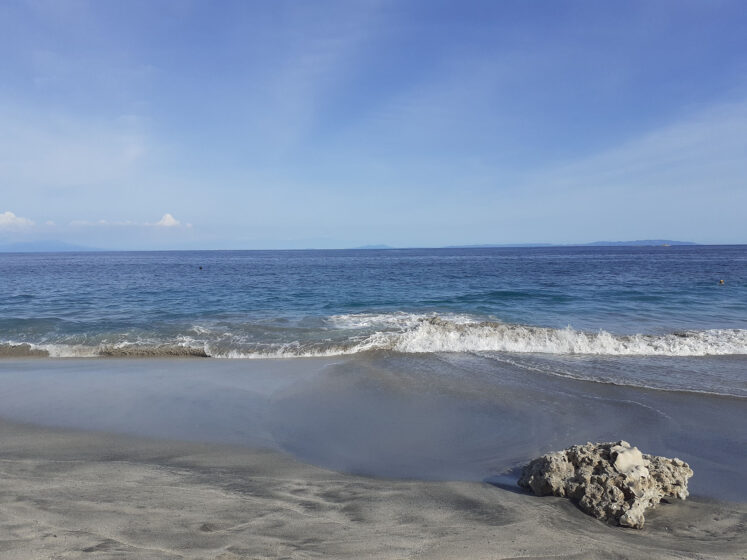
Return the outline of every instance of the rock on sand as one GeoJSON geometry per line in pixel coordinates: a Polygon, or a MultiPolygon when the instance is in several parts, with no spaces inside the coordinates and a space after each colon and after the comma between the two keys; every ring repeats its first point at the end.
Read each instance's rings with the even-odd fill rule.
{"type": "Polygon", "coordinates": [[[684,499],[688,496],[687,483],[693,473],[688,464],[680,460],[644,454],[625,441],[601,443],[591,443],[573,446],[565,450],[547,454],[530,462],[523,470],[518,482],[520,486],[532,490],[537,496],[552,495],[570,498],[576,502],[581,510],[588,514],[613,524],[641,529],[645,523],[644,509],[658,505],[663,498],[672,497],[684,499]]]}

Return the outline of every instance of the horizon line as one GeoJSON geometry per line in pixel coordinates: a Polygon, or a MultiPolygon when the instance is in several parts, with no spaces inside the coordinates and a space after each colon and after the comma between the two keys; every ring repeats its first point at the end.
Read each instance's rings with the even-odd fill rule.
{"type": "Polygon", "coordinates": [[[695,247],[745,246],[747,243],[709,243],[687,242],[668,240],[637,240],[635,241],[599,241],[583,243],[534,243],[488,244],[445,245],[435,246],[400,246],[369,245],[350,247],[318,248],[314,247],[300,248],[233,248],[149,249],[114,249],[87,247],[70,244],[70,248],[24,250],[20,247],[9,250],[15,244],[8,246],[0,246],[0,254],[45,253],[49,254],[64,253],[104,253],[161,252],[223,252],[246,251],[286,251],[290,252],[313,251],[380,251],[403,250],[476,249],[500,249],[504,248],[531,249],[543,249],[584,247],[588,248],[601,247],[659,247],[663,248],[684,247],[695,247]]]}

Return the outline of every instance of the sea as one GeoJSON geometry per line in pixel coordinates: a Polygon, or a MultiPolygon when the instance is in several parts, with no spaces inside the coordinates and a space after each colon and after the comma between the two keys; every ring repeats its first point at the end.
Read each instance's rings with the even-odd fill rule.
{"type": "Polygon", "coordinates": [[[747,396],[747,246],[665,246],[657,247],[588,247],[365,250],[126,252],[100,253],[0,254],[0,356],[39,355],[54,357],[200,357],[234,359],[334,356],[383,351],[402,354],[467,353],[504,360],[552,374],[616,383],[747,396]]]}
{"type": "Polygon", "coordinates": [[[647,452],[679,456],[695,466],[695,492],[723,499],[746,500],[747,434],[747,245],[733,246],[566,247],[345,250],[116,252],[0,254],[0,416],[22,421],[276,448],[313,464],[366,475],[439,479],[499,479],[534,455],[589,440],[629,439],[647,452]]]}

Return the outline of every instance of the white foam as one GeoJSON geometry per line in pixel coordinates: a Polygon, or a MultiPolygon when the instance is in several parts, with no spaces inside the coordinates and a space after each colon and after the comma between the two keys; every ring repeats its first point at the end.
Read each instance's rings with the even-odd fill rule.
{"type": "Polygon", "coordinates": [[[614,335],[605,331],[590,333],[576,330],[570,327],[558,329],[487,322],[467,324],[456,324],[440,318],[421,320],[416,327],[391,338],[391,349],[402,352],[487,352],[611,355],[672,356],[693,356],[747,354],[747,330],[737,329],[721,329],[662,335],[614,335]]]}
{"type": "Polygon", "coordinates": [[[377,350],[387,350],[405,353],[465,352],[495,352],[576,355],[643,356],[698,356],[747,354],[747,330],[713,330],[661,335],[614,335],[604,331],[589,333],[570,328],[557,329],[487,322],[457,323],[437,317],[419,319],[413,326],[397,331],[377,331],[354,343],[331,345],[293,343],[289,344],[269,346],[264,350],[232,351],[223,357],[307,357],[345,355],[377,350]]]}
{"type": "MultiPolygon", "coordinates": [[[[747,329],[717,329],[658,335],[637,334],[631,335],[615,335],[605,331],[585,332],[568,327],[561,329],[501,323],[496,321],[482,321],[469,315],[451,314],[449,315],[400,313],[338,315],[326,319],[330,328],[339,331],[339,338],[323,340],[312,336],[306,341],[271,342],[259,343],[239,333],[216,333],[198,325],[191,328],[192,336],[180,335],[168,341],[139,339],[89,345],[56,343],[30,344],[31,349],[46,351],[50,357],[85,357],[118,355],[169,356],[179,354],[231,358],[274,358],[339,356],[378,350],[385,350],[406,353],[475,352],[526,353],[568,355],[651,356],[678,356],[747,355],[747,329]]],[[[24,343],[5,341],[10,345],[24,343]]]]}
{"type": "Polygon", "coordinates": [[[35,350],[40,350],[46,352],[50,358],[83,358],[100,356],[101,348],[92,346],[63,344],[39,344],[37,345],[31,344],[31,348],[35,350]]]}
{"type": "Polygon", "coordinates": [[[365,329],[369,328],[408,329],[415,327],[424,320],[440,317],[454,324],[467,324],[480,322],[471,315],[453,313],[438,315],[434,313],[427,314],[419,313],[393,312],[391,313],[366,313],[334,315],[327,318],[326,322],[335,329],[365,329]]]}

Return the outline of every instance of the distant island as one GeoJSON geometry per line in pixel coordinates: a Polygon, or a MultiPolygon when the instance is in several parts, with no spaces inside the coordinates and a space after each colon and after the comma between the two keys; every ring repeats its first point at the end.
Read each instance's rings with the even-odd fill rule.
{"type": "Polygon", "coordinates": [[[597,241],[588,243],[572,244],[533,243],[519,244],[490,244],[468,245],[449,246],[445,248],[494,248],[503,247],[507,248],[512,247],[556,247],[585,246],[669,246],[698,245],[697,243],[688,241],[666,240],[635,240],[633,241],[597,241]]]}
{"type": "MultiPolygon", "coordinates": [[[[438,248],[453,249],[486,248],[519,248],[550,247],[599,246],[597,247],[610,246],[687,246],[698,245],[697,243],[688,241],[666,240],[662,239],[658,240],[611,241],[597,241],[588,243],[576,244],[528,243],[486,244],[452,245],[438,248]]],[[[388,245],[379,244],[381,245],[367,245],[352,248],[358,250],[369,250],[394,249],[396,248],[388,245]]]]}
{"type": "Polygon", "coordinates": [[[622,241],[618,242],[610,241],[599,241],[586,244],[586,246],[664,246],[669,245],[673,246],[678,245],[699,245],[696,243],[687,241],[665,240],[637,240],[635,241],[622,241]]]}

